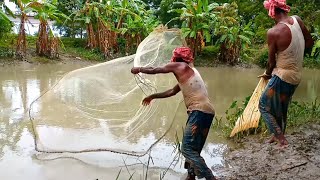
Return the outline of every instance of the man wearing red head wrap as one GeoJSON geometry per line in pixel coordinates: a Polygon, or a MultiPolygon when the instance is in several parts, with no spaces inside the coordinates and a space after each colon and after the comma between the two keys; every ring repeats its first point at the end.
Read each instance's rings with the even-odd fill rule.
{"type": "Polygon", "coordinates": [[[188,118],[182,142],[181,152],[186,159],[185,168],[188,168],[188,175],[187,179],[194,180],[196,175],[199,178],[205,178],[208,180],[214,180],[215,178],[203,159],[200,154],[204,145],[215,113],[212,105],[208,97],[207,89],[203,80],[198,71],[193,66],[193,57],[191,49],[186,47],[180,47],[175,49],[170,63],[162,67],[134,67],[130,70],[133,74],[144,73],[149,74],[170,73],[174,74],[178,82],[176,86],[164,92],[153,94],[145,98],[142,102],[143,105],[149,105],[153,99],[170,97],[175,95],[181,91],[183,95],[188,114],[188,118]]]}
{"type": "Polygon", "coordinates": [[[261,97],[259,105],[259,109],[270,131],[273,135],[269,142],[279,141],[282,147],[287,145],[288,143],[284,135],[286,127],[288,107],[295,90],[299,84],[301,79],[301,73],[303,62],[305,48],[313,47],[313,41],[311,35],[305,26],[302,20],[297,16],[289,16],[286,14],[290,11],[290,7],[286,4],[286,0],[269,0],[264,2],[264,6],[269,12],[269,16],[275,20],[276,24],[273,28],[269,29],[267,33],[267,37],[269,52],[268,63],[266,72],[263,75],[259,76],[270,80],[264,92],[261,97]]]}
{"type": "Polygon", "coordinates": [[[186,47],[179,47],[181,48],[177,48],[173,51],[173,55],[171,61],[171,62],[175,62],[178,60],[176,59],[182,58],[183,60],[184,61],[188,63],[193,63],[194,57],[193,59],[193,54],[190,48],[186,47]]]}

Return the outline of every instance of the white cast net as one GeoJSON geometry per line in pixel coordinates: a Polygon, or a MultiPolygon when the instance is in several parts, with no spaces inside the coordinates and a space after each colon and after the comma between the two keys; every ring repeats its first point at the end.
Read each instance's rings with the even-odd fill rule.
{"type": "Polygon", "coordinates": [[[169,62],[174,48],[185,45],[184,41],[179,30],[171,29],[167,29],[163,27],[159,27],[146,38],[139,46],[135,55],[128,56],[92,66],[73,71],[64,76],[56,85],[33,103],[30,108],[30,115],[35,133],[35,142],[37,150],[41,152],[50,152],[55,153],[64,152],[79,153],[83,152],[106,151],[137,156],[143,156],[150,150],[152,146],[162,138],[171,127],[177,109],[182,99],[180,95],[163,100],[156,100],[152,102],[150,106],[142,106],[141,102],[144,97],[149,94],[166,90],[173,87],[177,82],[172,74],[150,75],[141,74],[134,76],[130,71],[133,66],[161,66],[169,62]]]}

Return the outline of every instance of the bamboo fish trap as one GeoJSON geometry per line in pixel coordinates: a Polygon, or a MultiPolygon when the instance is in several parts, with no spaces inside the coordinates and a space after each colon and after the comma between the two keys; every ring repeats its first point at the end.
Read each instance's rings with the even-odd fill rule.
{"type": "Polygon", "coordinates": [[[258,108],[260,98],[268,82],[268,80],[266,80],[263,78],[261,78],[250,99],[243,113],[237,120],[235,126],[230,135],[230,137],[233,137],[236,133],[252,128],[257,128],[259,123],[260,116],[261,116],[260,112],[258,108]]]}

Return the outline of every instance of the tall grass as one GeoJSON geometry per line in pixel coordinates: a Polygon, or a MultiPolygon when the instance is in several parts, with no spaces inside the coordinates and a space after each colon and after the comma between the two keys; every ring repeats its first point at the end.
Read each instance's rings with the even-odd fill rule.
{"type": "MultiPolygon", "coordinates": [[[[294,101],[290,104],[289,108],[288,113],[287,127],[294,128],[298,127],[307,123],[320,123],[320,103],[317,99],[311,102],[302,102],[294,101]]],[[[234,101],[226,111],[225,114],[225,118],[216,119],[216,120],[212,127],[215,129],[222,131],[225,137],[229,137],[230,134],[235,125],[235,123],[240,115],[242,114],[250,98],[250,96],[244,99],[240,105],[237,101],[234,101]]],[[[251,129],[247,131],[238,133],[235,137],[236,139],[252,134],[260,133],[266,131],[266,126],[264,120],[260,117],[259,125],[257,129],[251,129]]]]}
{"type": "Polygon", "coordinates": [[[307,123],[319,123],[320,121],[320,103],[317,99],[312,102],[304,102],[300,103],[296,101],[293,101],[290,106],[288,113],[288,127],[295,127],[300,126],[307,123]]]}

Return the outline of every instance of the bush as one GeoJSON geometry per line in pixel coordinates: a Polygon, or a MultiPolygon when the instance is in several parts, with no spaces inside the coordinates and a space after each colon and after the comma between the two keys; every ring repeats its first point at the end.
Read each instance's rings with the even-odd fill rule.
{"type": "Polygon", "coordinates": [[[288,127],[294,127],[302,125],[309,122],[319,122],[320,118],[320,103],[317,99],[310,103],[301,102],[303,103],[301,103],[294,101],[291,103],[289,108],[288,115],[288,127]]]}
{"type": "Polygon", "coordinates": [[[74,38],[62,37],[61,40],[64,46],[67,47],[72,47],[77,48],[79,47],[84,48],[86,45],[86,39],[76,38],[74,38]]]}
{"type": "Polygon", "coordinates": [[[0,47],[0,58],[11,57],[13,57],[15,53],[14,50],[14,49],[7,48],[3,47],[0,47]]]}
{"type": "Polygon", "coordinates": [[[307,68],[320,68],[320,58],[310,56],[306,56],[304,59],[303,66],[307,68]]]}
{"type": "Polygon", "coordinates": [[[202,53],[201,51],[200,56],[205,57],[217,57],[219,53],[220,49],[220,47],[218,46],[206,46],[202,49],[202,53]]]}
{"type": "Polygon", "coordinates": [[[316,41],[313,48],[312,49],[312,57],[314,57],[320,61],[320,39],[316,41]]]}
{"type": "Polygon", "coordinates": [[[67,53],[77,57],[81,57],[83,59],[94,61],[103,61],[104,59],[104,58],[101,52],[97,49],[92,49],[94,50],[87,49],[80,47],[76,48],[72,47],[66,47],[66,51],[67,53]]]}
{"type": "Polygon", "coordinates": [[[215,65],[217,63],[218,55],[220,51],[220,48],[217,46],[205,46],[200,54],[198,54],[195,61],[195,65],[198,66],[207,66],[211,67],[215,65]]]}
{"type": "Polygon", "coordinates": [[[262,68],[266,68],[268,60],[268,49],[269,48],[265,47],[263,48],[259,51],[257,53],[256,57],[254,61],[255,64],[262,68]]]}
{"type": "Polygon", "coordinates": [[[4,19],[0,17],[0,38],[3,38],[4,36],[12,31],[13,23],[4,19]]]}
{"type": "Polygon", "coordinates": [[[36,36],[28,36],[26,37],[27,45],[27,50],[29,46],[30,47],[35,48],[36,46],[36,42],[38,37],[36,36]]]}

